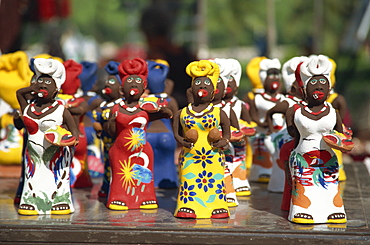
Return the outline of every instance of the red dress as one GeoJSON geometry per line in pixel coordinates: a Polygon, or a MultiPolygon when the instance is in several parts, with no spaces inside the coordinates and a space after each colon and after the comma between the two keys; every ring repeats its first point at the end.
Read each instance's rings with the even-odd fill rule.
{"type": "Polygon", "coordinates": [[[107,207],[115,210],[140,209],[147,209],[158,208],[156,198],[153,179],[153,153],[152,148],[146,140],[145,130],[149,119],[148,113],[140,109],[135,113],[130,115],[124,114],[119,112],[119,105],[115,105],[113,109],[113,113],[118,112],[116,119],[116,138],[114,143],[109,152],[109,156],[111,165],[111,178],[110,189],[108,197],[107,207]]]}

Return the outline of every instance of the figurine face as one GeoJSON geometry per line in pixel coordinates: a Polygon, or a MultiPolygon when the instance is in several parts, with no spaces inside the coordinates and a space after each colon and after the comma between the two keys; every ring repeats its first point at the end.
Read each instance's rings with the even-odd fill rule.
{"type": "Polygon", "coordinates": [[[281,84],[280,81],[280,72],[278,69],[272,68],[274,69],[269,69],[267,72],[267,76],[264,83],[264,88],[266,92],[270,92],[271,93],[275,92],[279,89],[281,84]]]}
{"type": "Polygon", "coordinates": [[[228,81],[228,85],[226,89],[226,92],[225,99],[227,98],[231,98],[236,94],[237,88],[236,82],[233,76],[230,76],[229,80],[228,81]]]}
{"type": "Polygon", "coordinates": [[[318,76],[313,76],[308,82],[307,86],[306,87],[307,98],[307,102],[313,104],[322,104],[327,98],[329,91],[329,81],[322,75],[316,75],[318,76]]]}
{"type": "Polygon", "coordinates": [[[115,98],[119,98],[121,96],[120,85],[119,81],[118,81],[116,76],[112,75],[110,75],[107,79],[105,83],[104,90],[103,88],[103,93],[107,95],[109,97],[113,99],[115,98]]]}
{"type": "Polygon", "coordinates": [[[213,85],[211,81],[208,77],[195,77],[192,84],[192,91],[194,98],[194,100],[198,100],[206,102],[207,100],[208,102],[212,100],[214,96],[214,89],[213,85]]]}
{"type": "Polygon", "coordinates": [[[33,84],[34,88],[35,86],[36,97],[40,99],[49,100],[54,99],[58,91],[57,90],[56,84],[53,78],[47,75],[40,75],[33,84]]]}
{"type": "Polygon", "coordinates": [[[212,100],[221,100],[225,95],[225,87],[224,82],[223,82],[221,77],[219,77],[217,83],[217,87],[215,91],[214,92],[214,99],[212,100]]]}
{"type": "Polygon", "coordinates": [[[136,75],[131,75],[127,77],[125,81],[121,81],[123,82],[123,86],[122,87],[123,91],[122,91],[125,98],[129,98],[130,97],[134,99],[135,100],[139,100],[140,97],[143,93],[145,88],[144,87],[144,81],[140,76],[136,75]]]}

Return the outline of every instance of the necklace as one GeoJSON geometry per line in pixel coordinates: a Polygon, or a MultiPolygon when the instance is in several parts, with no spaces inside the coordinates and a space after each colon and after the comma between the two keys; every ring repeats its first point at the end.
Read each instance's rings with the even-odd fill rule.
{"type": "Polygon", "coordinates": [[[40,111],[42,112],[37,112],[35,108],[35,103],[33,103],[35,102],[31,103],[30,108],[31,112],[38,116],[44,113],[50,109],[54,107],[58,104],[58,101],[54,101],[51,106],[45,107],[45,108],[40,111]]]}
{"type": "Polygon", "coordinates": [[[198,117],[204,115],[204,114],[209,112],[212,109],[213,105],[211,102],[205,109],[200,112],[196,112],[192,109],[192,105],[190,104],[188,105],[188,109],[193,115],[198,117]]]}
{"type": "Polygon", "coordinates": [[[119,98],[114,101],[107,103],[106,101],[102,102],[103,103],[99,106],[102,107],[110,107],[114,106],[114,105],[119,103],[122,99],[123,98],[119,98]]]}
{"type": "Polygon", "coordinates": [[[139,104],[138,104],[133,107],[127,107],[129,106],[125,105],[125,102],[123,100],[119,103],[122,108],[130,112],[134,112],[135,111],[139,108],[139,104]]]}
{"type": "Polygon", "coordinates": [[[273,97],[266,93],[262,93],[262,97],[263,95],[264,99],[269,100],[275,102],[280,100],[281,94],[277,94],[276,97],[273,97]]]}
{"type": "Polygon", "coordinates": [[[328,106],[326,104],[325,102],[325,104],[321,109],[320,111],[316,112],[314,112],[310,109],[309,109],[307,105],[304,105],[304,109],[311,114],[316,116],[325,111],[328,106]]]}

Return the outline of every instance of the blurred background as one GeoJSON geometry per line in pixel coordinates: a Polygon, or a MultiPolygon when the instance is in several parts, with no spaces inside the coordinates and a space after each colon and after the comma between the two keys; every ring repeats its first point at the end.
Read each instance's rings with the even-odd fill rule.
{"type": "Polygon", "coordinates": [[[31,57],[40,53],[45,53],[67,59],[98,62],[101,68],[110,60],[121,61],[138,57],[146,59],[157,58],[167,59],[171,67],[170,78],[187,88],[190,84],[190,80],[185,73],[185,66],[194,59],[223,58],[234,58],[239,60],[243,68],[243,72],[239,96],[241,97],[252,88],[245,72],[245,67],[252,57],[259,56],[278,58],[283,63],[294,56],[317,54],[325,54],[337,62],[336,79],[336,91],[346,97],[349,108],[352,128],[358,137],[370,139],[370,40],[369,36],[370,18],[370,0],[104,0],[0,0],[0,49],[3,54],[23,50],[31,57]]]}

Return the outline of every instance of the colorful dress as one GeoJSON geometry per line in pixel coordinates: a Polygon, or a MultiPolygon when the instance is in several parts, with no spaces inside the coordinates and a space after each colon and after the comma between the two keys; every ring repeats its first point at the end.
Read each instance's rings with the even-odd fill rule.
{"type": "Polygon", "coordinates": [[[293,222],[300,223],[346,223],[346,216],[342,199],[340,193],[338,182],[339,171],[337,158],[333,151],[322,139],[322,134],[330,132],[334,127],[336,123],[336,113],[334,108],[328,103],[326,103],[326,110],[330,110],[328,114],[317,120],[312,120],[302,114],[302,108],[297,105],[294,117],[294,122],[300,134],[300,140],[298,145],[291,154],[290,159],[290,167],[293,185],[290,211],[288,219],[293,222]]]}
{"type": "MultiPolygon", "coordinates": [[[[101,188],[99,192],[99,196],[103,197],[107,197],[109,191],[110,175],[111,173],[109,157],[109,151],[113,143],[114,142],[112,137],[104,130],[102,130],[101,135],[100,137],[103,143],[103,150],[104,170],[103,181],[101,188]]],[[[100,105],[101,112],[99,112],[95,110],[92,112],[94,120],[99,123],[103,126],[108,120],[109,114],[112,107],[122,101],[122,97],[112,102],[108,103],[106,102],[108,101],[103,101],[100,105]]]]}
{"type": "Polygon", "coordinates": [[[154,186],[153,175],[153,153],[152,148],[146,140],[145,130],[150,117],[147,112],[139,109],[137,113],[130,115],[124,114],[119,112],[119,105],[115,105],[112,110],[112,114],[117,112],[116,123],[116,136],[115,141],[109,152],[112,176],[111,174],[110,190],[108,196],[107,207],[116,210],[139,209],[147,209],[158,208],[157,204],[154,186]]]}
{"type": "MultiPolygon", "coordinates": [[[[251,181],[264,182],[268,182],[270,179],[272,171],[272,161],[271,156],[275,151],[272,140],[270,135],[266,135],[268,129],[260,127],[256,127],[257,132],[255,136],[251,138],[252,142],[253,154],[253,161],[250,172],[249,179],[251,181]]],[[[279,94],[274,98],[269,95],[265,93],[255,94],[255,104],[257,108],[259,121],[264,123],[266,115],[266,112],[273,107],[283,98],[282,94],[279,94]]],[[[274,114],[273,117],[274,128],[278,130],[282,129],[285,123],[285,121],[282,114],[274,114]]]]}
{"type": "Polygon", "coordinates": [[[18,213],[27,215],[46,214],[67,214],[75,211],[72,203],[70,187],[70,167],[73,155],[71,147],[61,147],[50,144],[44,137],[45,131],[55,126],[63,124],[64,105],[57,105],[57,109],[50,114],[38,119],[32,118],[27,115],[29,104],[25,109],[23,115],[24,123],[28,133],[28,138],[25,161],[25,169],[24,184],[18,213]]]}
{"type": "Polygon", "coordinates": [[[180,120],[184,133],[191,129],[197,130],[198,134],[198,138],[191,149],[184,147],[180,157],[180,186],[177,201],[177,205],[174,216],[184,218],[225,218],[229,216],[228,206],[226,200],[226,193],[224,181],[224,156],[223,151],[212,147],[207,139],[208,134],[213,128],[217,128],[220,123],[220,108],[213,107],[212,104],[201,113],[197,113],[191,110],[191,104],[189,109],[185,107],[181,112],[180,116],[180,120]]]}

